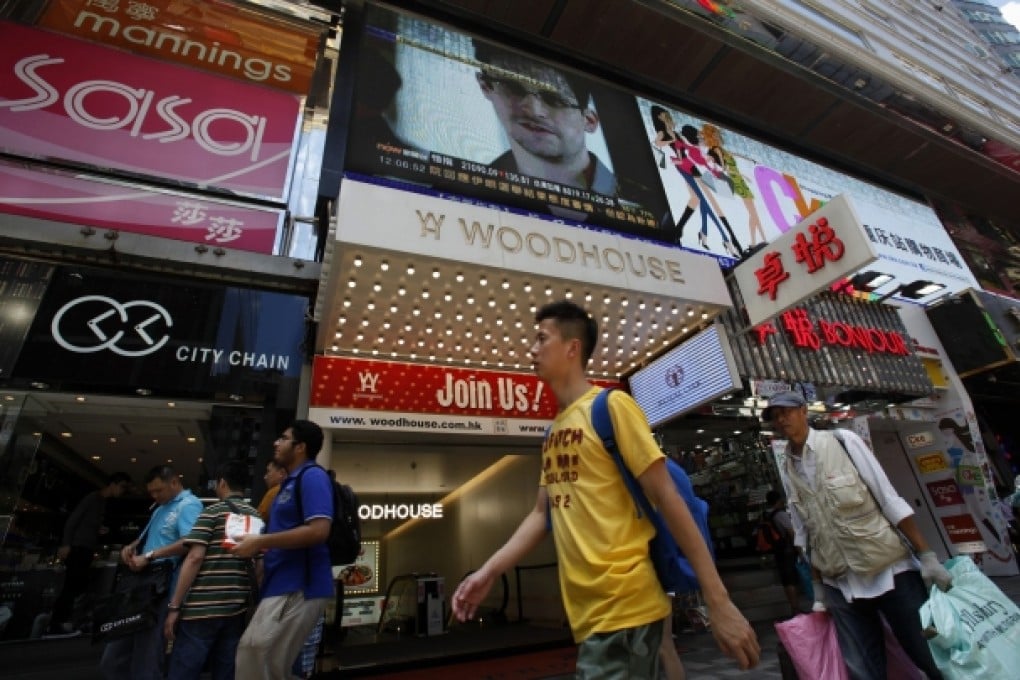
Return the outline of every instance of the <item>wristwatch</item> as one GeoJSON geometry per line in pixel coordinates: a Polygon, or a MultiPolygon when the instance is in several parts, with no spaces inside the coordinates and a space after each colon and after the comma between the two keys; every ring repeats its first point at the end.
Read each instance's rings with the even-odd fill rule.
{"type": "Polygon", "coordinates": [[[152,561],[154,558],[154,550],[149,550],[151,551],[146,552],[143,556],[147,561],[152,561]]]}

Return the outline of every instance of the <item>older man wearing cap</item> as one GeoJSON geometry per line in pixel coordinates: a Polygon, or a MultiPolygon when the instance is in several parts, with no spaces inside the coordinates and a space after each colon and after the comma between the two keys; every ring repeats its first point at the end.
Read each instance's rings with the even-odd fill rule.
{"type": "Polygon", "coordinates": [[[762,415],[779,437],[789,440],[789,449],[782,474],[797,546],[810,553],[817,611],[828,610],[834,618],[838,639],[851,680],[873,680],[886,677],[886,656],[881,617],[885,618],[905,652],[933,680],[942,678],[922,635],[918,611],[933,583],[945,591],[951,586],[951,578],[917,527],[911,506],[896,492],[877,460],[862,439],[848,430],[818,431],[808,425],[806,400],[799,392],[789,391],[773,395],[762,415]]]}

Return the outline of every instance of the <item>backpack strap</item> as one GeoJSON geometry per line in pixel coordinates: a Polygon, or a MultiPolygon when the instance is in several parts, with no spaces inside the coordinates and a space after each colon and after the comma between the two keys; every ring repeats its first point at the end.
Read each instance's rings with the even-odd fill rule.
{"type": "Polygon", "coordinates": [[[888,519],[884,514],[882,507],[869,484],[860,474],[860,471],[848,449],[844,438],[841,431],[837,428],[830,431],[833,436],[847,455],[847,457],[853,467],[857,470],[858,476],[861,482],[867,489],[878,511],[886,520],[890,526],[900,537],[912,554],[916,556],[916,552],[911,541],[909,541],[899,528],[888,519]]]}
{"type": "Polygon", "coordinates": [[[638,509],[638,518],[643,514],[649,518],[657,532],[670,533],[661,517],[654,509],[634,476],[626,466],[616,442],[615,435],[607,399],[614,388],[608,388],[601,391],[593,401],[591,409],[591,420],[593,428],[602,440],[603,445],[613,458],[630,493],[638,509]]]}

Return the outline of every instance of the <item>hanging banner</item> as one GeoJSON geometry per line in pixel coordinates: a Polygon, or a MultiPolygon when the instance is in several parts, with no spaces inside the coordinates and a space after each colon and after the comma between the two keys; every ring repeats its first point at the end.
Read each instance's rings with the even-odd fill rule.
{"type": "Polygon", "coordinates": [[[211,199],[201,196],[157,189],[153,187],[112,181],[83,173],[74,173],[34,164],[18,164],[0,161],[0,213],[12,214],[205,244],[211,247],[221,247],[273,255],[276,240],[285,218],[285,210],[211,199]]]}
{"type": "Polygon", "coordinates": [[[239,7],[227,2],[208,2],[204,0],[147,0],[143,2],[96,2],[92,0],[51,0],[38,22],[39,26],[165,61],[178,63],[249,82],[307,95],[316,61],[320,34],[324,28],[276,14],[264,14],[253,6],[239,7]]]}
{"type": "MultiPolygon", "coordinates": [[[[316,356],[314,360],[309,414],[311,419],[328,428],[367,429],[413,432],[441,431],[445,434],[493,434],[542,437],[557,412],[555,397],[543,382],[533,374],[339,357],[316,356]]],[[[618,387],[616,382],[592,381],[600,385],[618,387]]]]}

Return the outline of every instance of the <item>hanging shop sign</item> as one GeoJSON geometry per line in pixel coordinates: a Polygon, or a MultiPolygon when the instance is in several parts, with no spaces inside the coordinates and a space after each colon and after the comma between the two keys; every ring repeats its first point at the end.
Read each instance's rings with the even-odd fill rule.
{"type": "Polygon", "coordinates": [[[733,273],[749,324],[755,326],[822,290],[841,278],[851,275],[878,258],[848,198],[841,194],[818,208],[786,233],[735,267],[733,273]]]}
{"type": "Polygon", "coordinates": [[[905,398],[930,395],[935,390],[922,361],[912,349],[907,330],[894,308],[827,291],[814,296],[781,315],[777,321],[762,324],[744,331],[744,321],[735,310],[729,310],[721,317],[732,339],[733,353],[740,375],[755,379],[842,386],[852,389],[898,393],[905,398]]]}
{"type": "Polygon", "coordinates": [[[307,299],[299,296],[222,286],[183,285],[176,280],[131,276],[82,267],[58,267],[35,315],[25,346],[14,368],[13,378],[24,383],[42,381],[57,389],[83,388],[116,392],[168,393],[200,397],[217,395],[263,396],[270,385],[296,385],[302,367],[307,299]]]}
{"type": "Polygon", "coordinates": [[[205,73],[5,21],[0,26],[5,39],[0,44],[0,148],[11,154],[68,161],[116,171],[280,201],[285,198],[290,177],[292,152],[301,118],[301,97],[205,73]]]}
{"type": "Polygon", "coordinates": [[[730,306],[731,300],[716,261],[650,242],[592,229],[580,229],[548,220],[490,207],[446,200],[425,194],[397,190],[347,179],[340,188],[337,242],[411,254],[421,259],[431,258],[610,287],[623,290],[693,300],[705,305],[730,306]]]}
{"type": "Polygon", "coordinates": [[[727,333],[721,324],[713,324],[628,377],[627,382],[633,396],[646,415],[650,426],[655,427],[716,398],[740,388],[742,384],[732,354],[727,333]]]}
{"type": "MultiPolygon", "coordinates": [[[[826,346],[838,346],[863,350],[869,353],[886,353],[903,356],[911,353],[904,335],[897,331],[858,325],[852,323],[821,318],[815,319],[804,309],[794,309],[781,314],[779,327],[788,334],[790,341],[798,348],[810,351],[819,351],[826,346]]],[[[769,336],[779,332],[775,323],[767,322],[752,329],[759,344],[765,344],[769,336]]]]}
{"type": "MultiPolygon", "coordinates": [[[[327,428],[378,430],[409,432],[440,432],[446,434],[492,434],[532,437],[542,437],[557,411],[555,397],[535,375],[375,360],[317,356],[314,360],[309,414],[311,419],[327,428]]],[[[618,383],[598,382],[609,387],[618,383]]]]}
{"type": "Polygon", "coordinates": [[[36,25],[80,38],[113,46],[139,54],[181,64],[241,80],[307,95],[316,61],[322,27],[276,14],[271,16],[250,5],[243,8],[228,2],[209,2],[202,0],[148,0],[144,2],[96,2],[92,0],[51,0],[36,25]]]}
{"type": "Polygon", "coordinates": [[[105,179],[83,173],[54,169],[37,164],[0,161],[0,213],[12,214],[147,235],[271,255],[285,218],[285,210],[211,199],[206,197],[105,179]]]}

